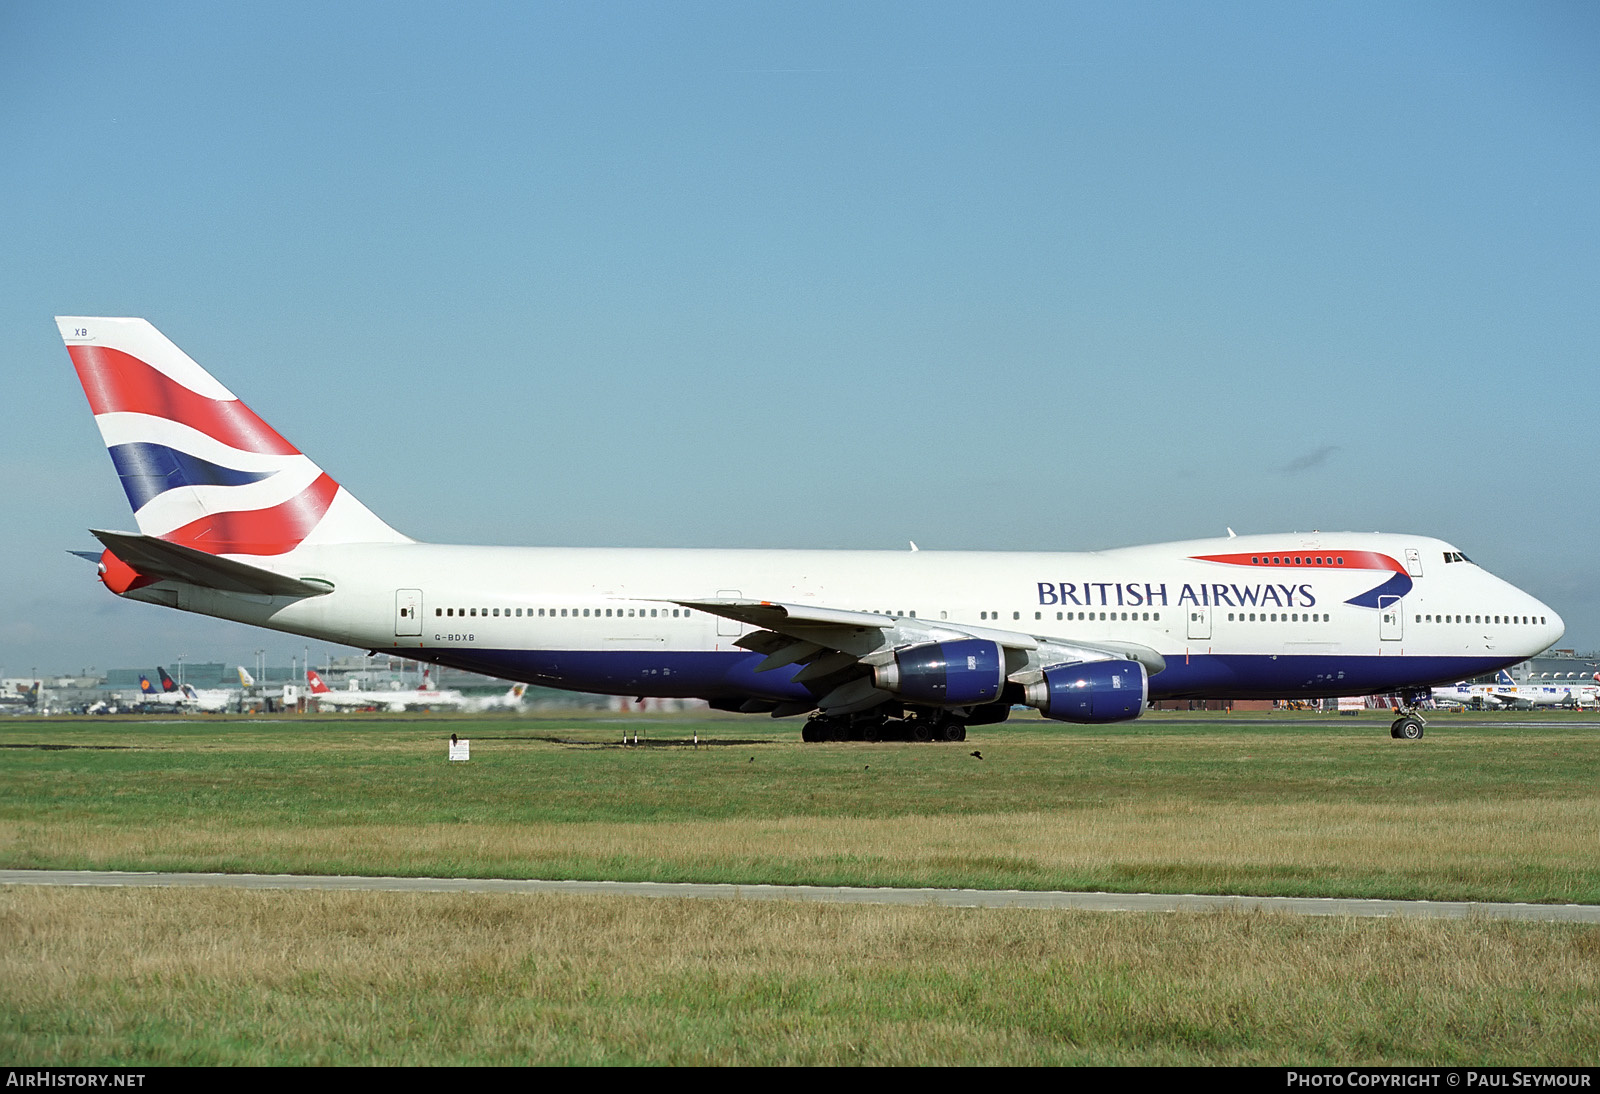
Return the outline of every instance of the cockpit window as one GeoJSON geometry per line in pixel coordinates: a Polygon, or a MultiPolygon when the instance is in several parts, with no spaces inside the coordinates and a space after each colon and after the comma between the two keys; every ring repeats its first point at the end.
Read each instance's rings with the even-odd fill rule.
{"type": "Polygon", "coordinates": [[[1446,563],[1461,562],[1471,562],[1463,553],[1455,551],[1448,551],[1444,553],[1444,560],[1446,563]]]}

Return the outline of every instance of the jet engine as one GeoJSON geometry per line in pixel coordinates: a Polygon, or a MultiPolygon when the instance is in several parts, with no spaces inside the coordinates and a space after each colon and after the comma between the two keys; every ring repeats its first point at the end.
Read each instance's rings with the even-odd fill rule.
{"type": "Polygon", "coordinates": [[[1148,680],[1143,664],[1130,660],[1103,660],[1055,666],[1044,669],[1041,680],[1024,686],[1024,701],[1050,719],[1085,724],[1107,723],[1136,719],[1143,713],[1148,697],[1148,680]]]}
{"type": "Polygon", "coordinates": [[[893,662],[874,667],[874,686],[911,702],[946,707],[961,707],[991,703],[998,699],[1005,684],[1006,671],[1004,654],[998,643],[977,639],[965,639],[947,642],[923,644],[896,651],[893,662]]]}

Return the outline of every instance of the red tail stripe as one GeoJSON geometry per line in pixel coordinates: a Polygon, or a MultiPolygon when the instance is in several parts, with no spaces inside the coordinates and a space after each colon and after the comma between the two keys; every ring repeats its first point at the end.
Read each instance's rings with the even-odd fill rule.
{"type": "Polygon", "coordinates": [[[82,345],[67,347],[94,413],[128,412],[152,415],[185,424],[235,448],[261,454],[296,455],[300,453],[240,401],[210,399],[183,386],[134,356],[108,347],[82,345]]]}
{"type": "Polygon", "coordinates": [[[1356,569],[1385,570],[1405,574],[1405,567],[1389,555],[1371,551],[1304,550],[1286,555],[1282,552],[1201,556],[1194,556],[1196,560],[1246,566],[1324,570],[1329,569],[1356,569]],[[1316,557],[1324,560],[1320,565],[1315,562],[1316,557]],[[1343,559],[1342,566],[1333,560],[1343,559]]]}
{"type": "Polygon", "coordinates": [[[339,488],[336,482],[325,472],[300,494],[274,507],[256,510],[221,512],[202,517],[160,537],[164,540],[213,554],[277,555],[297,547],[324,516],[339,488]]]}

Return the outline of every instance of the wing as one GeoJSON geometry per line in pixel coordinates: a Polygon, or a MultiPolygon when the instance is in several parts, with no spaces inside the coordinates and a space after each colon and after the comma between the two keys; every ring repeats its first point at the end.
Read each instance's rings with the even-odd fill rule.
{"type": "MultiPolygon", "coordinates": [[[[921,693],[902,671],[919,648],[959,649],[987,663],[986,651],[991,647],[998,684],[994,694],[976,701],[989,703],[998,697],[998,687],[1008,682],[1026,687],[1042,680],[1046,669],[1092,661],[1134,660],[1152,675],[1165,669],[1165,660],[1156,650],[1139,644],[1107,641],[1085,642],[1002,629],[816,606],[743,599],[696,599],[671,602],[757,627],[734,644],[767,655],[753,671],[764,672],[800,663],[794,681],[813,685],[819,697],[815,705],[829,715],[865,710],[897,697],[916,701],[921,693]]],[[[932,701],[945,705],[959,705],[957,694],[941,695],[932,701]]]]}

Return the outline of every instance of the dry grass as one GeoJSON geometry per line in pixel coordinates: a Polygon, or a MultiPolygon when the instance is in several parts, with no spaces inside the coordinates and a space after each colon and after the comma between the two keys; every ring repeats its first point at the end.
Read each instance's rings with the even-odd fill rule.
{"type": "Polygon", "coordinates": [[[1148,916],[542,896],[136,890],[58,890],[18,887],[0,891],[0,1055],[15,1064],[550,1063],[797,1064],[878,1063],[1412,1064],[1587,1063],[1600,1056],[1600,930],[1485,922],[1307,920],[1256,914],[1148,916]]]}
{"type": "Polygon", "coordinates": [[[1092,810],[877,818],[806,816],[617,823],[440,823],[262,828],[217,818],[202,827],[115,825],[86,821],[0,821],[0,839],[10,861],[164,870],[234,862],[235,868],[315,872],[610,877],[622,866],[636,876],[669,879],[923,885],[979,877],[998,885],[1035,885],[1056,877],[1121,889],[1140,878],[1189,878],[1215,892],[1310,892],[1300,880],[1312,874],[1336,895],[1374,895],[1411,882],[1404,895],[1447,899],[1498,893],[1501,898],[1583,901],[1600,831],[1600,799],[1576,801],[1506,800],[1437,805],[1340,803],[1111,803],[1092,810]]]}

